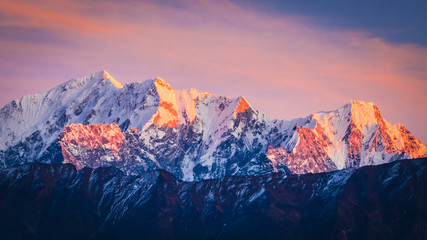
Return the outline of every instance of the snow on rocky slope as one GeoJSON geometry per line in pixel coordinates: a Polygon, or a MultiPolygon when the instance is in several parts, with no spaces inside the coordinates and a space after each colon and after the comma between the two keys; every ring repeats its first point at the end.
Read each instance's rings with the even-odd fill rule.
{"type": "Polygon", "coordinates": [[[427,211],[427,159],[412,159],[393,162],[373,167],[371,166],[325,173],[300,175],[279,173],[269,173],[259,176],[233,176],[197,182],[183,182],[164,170],[158,170],[136,176],[128,175],[113,167],[87,168],[78,171],[70,164],[61,165],[33,163],[0,170],[0,229],[3,239],[278,239],[318,239],[426,239],[427,211]]]}
{"type": "Polygon", "coordinates": [[[181,179],[192,180],[215,178],[230,175],[262,174],[268,172],[314,173],[388,162],[399,159],[424,157],[427,151],[425,146],[400,124],[393,125],[385,121],[374,104],[360,101],[352,101],[336,111],[317,113],[310,116],[289,121],[270,119],[252,107],[243,97],[231,98],[201,93],[194,89],[186,90],[175,90],[161,78],[123,85],[106,72],[102,71],[88,76],[71,80],[45,93],[29,95],[9,103],[0,112],[0,164],[5,167],[31,162],[73,163],[77,168],[86,167],[115,166],[130,174],[137,174],[156,169],[165,169],[181,179]]]}
{"type": "Polygon", "coordinates": [[[296,142],[295,147],[291,148],[285,146],[281,146],[277,148],[269,148],[267,155],[269,159],[284,163],[294,173],[321,172],[329,170],[380,164],[404,158],[419,158],[425,156],[427,150],[425,146],[417,139],[401,124],[391,124],[383,119],[378,108],[372,103],[366,103],[362,101],[352,101],[339,109],[331,112],[315,113],[308,117],[306,123],[300,126],[296,126],[292,142],[296,142]]]}

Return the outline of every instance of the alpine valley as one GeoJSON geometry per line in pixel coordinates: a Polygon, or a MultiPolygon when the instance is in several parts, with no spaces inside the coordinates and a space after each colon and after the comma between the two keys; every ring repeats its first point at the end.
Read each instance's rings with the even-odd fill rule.
{"type": "Polygon", "coordinates": [[[195,90],[175,90],[161,78],[123,85],[104,70],[84,77],[73,79],[44,93],[28,95],[7,104],[0,111],[0,228],[6,239],[89,239],[120,238],[167,239],[173,238],[192,239],[269,238],[306,239],[318,238],[329,239],[403,238],[420,239],[427,238],[426,147],[402,125],[388,123],[374,104],[361,101],[351,101],[335,111],[314,113],[306,117],[290,120],[272,120],[254,108],[244,97],[232,98],[213,95],[195,90]]]}

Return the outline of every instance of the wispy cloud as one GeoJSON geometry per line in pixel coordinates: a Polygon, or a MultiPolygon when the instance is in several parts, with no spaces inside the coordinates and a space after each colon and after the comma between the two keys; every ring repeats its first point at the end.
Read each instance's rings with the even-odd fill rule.
{"type": "Polygon", "coordinates": [[[229,1],[201,1],[164,3],[131,1],[72,1],[43,1],[35,2],[29,1],[11,1],[0,4],[0,54],[5,57],[0,58],[2,96],[0,100],[2,104],[27,93],[44,91],[67,79],[103,69],[111,72],[117,79],[128,82],[161,76],[177,88],[193,87],[220,95],[243,95],[257,108],[273,118],[292,118],[306,115],[314,111],[334,109],[344,104],[352,98],[375,102],[390,122],[401,122],[427,143],[427,130],[424,126],[427,116],[427,49],[412,44],[396,44],[356,31],[329,30],[318,28],[312,20],[293,16],[271,16],[258,12],[244,9],[229,1]]]}

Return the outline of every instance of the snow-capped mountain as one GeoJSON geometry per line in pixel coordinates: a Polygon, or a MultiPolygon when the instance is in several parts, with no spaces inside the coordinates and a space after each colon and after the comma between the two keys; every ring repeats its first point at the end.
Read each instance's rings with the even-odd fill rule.
{"type": "Polygon", "coordinates": [[[380,164],[403,158],[418,158],[426,155],[426,147],[417,139],[401,124],[391,124],[383,119],[378,108],[372,103],[366,103],[362,101],[352,101],[339,109],[331,112],[315,113],[308,117],[306,123],[301,126],[297,125],[291,143],[296,143],[290,146],[288,145],[283,145],[277,148],[271,147],[268,151],[268,158],[286,165],[293,172],[299,173],[312,172],[321,172],[329,170],[380,164]]]}
{"type": "Polygon", "coordinates": [[[31,162],[73,163],[79,169],[85,167],[115,166],[130,174],[138,174],[156,169],[164,169],[185,180],[209,179],[230,175],[262,174],[268,172],[312,173],[383,163],[405,158],[418,158],[426,155],[427,148],[400,124],[393,125],[385,121],[374,104],[360,101],[352,101],[336,111],[316,113],[306,117],[289,121],[281,120],[272,120],[252,107],[243,97],[231,98],[202,93],[194,89],[186,90],[175,90],[161,78],[123,85],[106,72],[102,72],[71,80],[45,93],[30,95],[11,102],[0,110],[0,163],[5,167],[31,162]]]}

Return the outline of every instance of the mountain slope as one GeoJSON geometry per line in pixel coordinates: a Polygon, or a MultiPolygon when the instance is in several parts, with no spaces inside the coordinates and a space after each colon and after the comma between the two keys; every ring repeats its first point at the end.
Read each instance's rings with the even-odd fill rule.
{"type": "Polygon", "coordinates": [[[237,238],[264,239],[282,238],[301,239],[425,239],[427,222],[427,192],[425,187],[427,183],[427,158],[411,160],[397,161],[387,164],[318,174],[288,175],[281,173],[270,173],[259,176],[235,176],[197,182],[182,182],[169,173],[159,170],[138,176],[126,175],[113,167],[76,170],[73,165],[53,165],[36,163],[0,170],[0,230],[5,239],[165,239],[233,239],[237,238]]]}
{"type": "Polygon", "coordinates": [[[307,122],[301,126],[296,126],[296,130],[293,137],[297,143],[294,148],[283,146],[276,148],[270,148],[268,151],[268,157],[277,161],[283,161],[294,173],[321,172],[332,169],[340,169],[385,163],[398,159],[409,158],[417,158],[424,157],[427,151],[426,147],[417,139],[404,127],[400,124],[391,124],[383,119],[378,108],[372,103],[366,103],[362,101],[352,101],[336,111],[316,113],[307,118],[307,122]]]}
{"type": "Polygon", "coordinates": [[[164,169],[185,180],[198,180],[233,175],[251,175],[272,172],[313,173],[383,163],[405,158],[425,157],[427,150],[425,146],[400,124],[392,125],[383,119],[377,107],[371,103],[353,101],[334,112],[320,113],[289,121],[270,119],[255,109],[242,97],[233,99],[199,92],[195,90],[175,90],[166,82],[159,78],[143,82],[123,85],[106,72],[101,72],[69,81],[45,93],[26,96],[10,103],[0,110],[0,119],[3,123],[0,127],[0,162],[3,167],[14,166],[28,162],[71,163],[79,168],[86,167],[114,166],[130,174],[138,174],[157,169],[164,169]]]}

